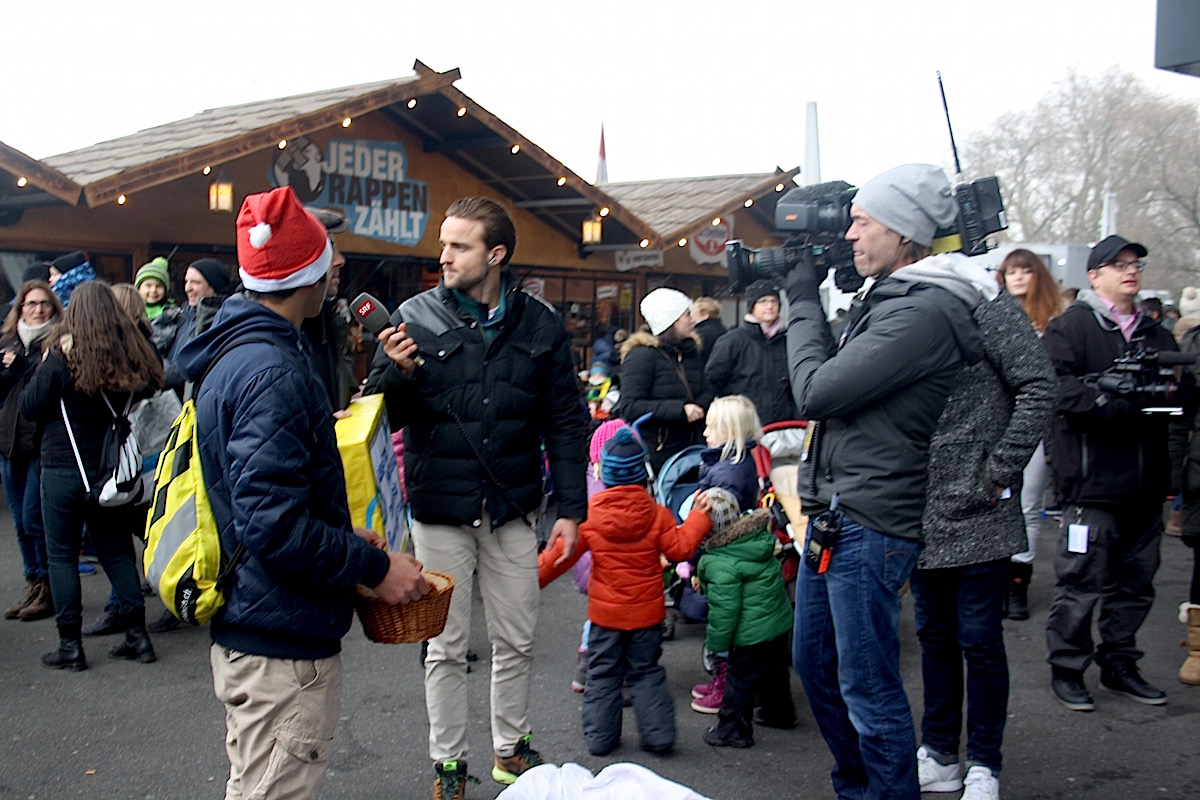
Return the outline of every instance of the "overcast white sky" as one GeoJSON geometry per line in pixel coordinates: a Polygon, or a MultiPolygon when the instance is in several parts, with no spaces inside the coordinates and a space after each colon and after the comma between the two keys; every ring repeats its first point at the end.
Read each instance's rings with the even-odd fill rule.
{"type": "Polygon", "coordinates": [[[443,1],[384,0],[149,2],[36,0],[4,3],[4,78],[0,82],[0,141],[36,157],[57,154],[221,106],[409,75],[415,58],[440,71],[461,68],[460,89],[588,180],[594,180],[601,121],[605,130],[610,181],[769,171],[803,164],[805,102],[818,102],[823,179],[859,183],[900,162],[923,161],[953,167],[935,71],[941,70],[959,144],[1005,111],[1029,109],[1073,68],[1088,76],[1118,65],[1142,77],[1155,91],[1200,102],[1200,79],[1154,70],[1155,0],[1011,0],[1001,3],[931,0],[884,1],[766,0],[614,0],[584,4],[575,0],[443,1]]]}

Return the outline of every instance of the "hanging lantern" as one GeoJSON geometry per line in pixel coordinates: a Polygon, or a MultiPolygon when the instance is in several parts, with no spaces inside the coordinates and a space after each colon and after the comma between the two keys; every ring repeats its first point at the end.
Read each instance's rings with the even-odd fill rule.
{"type": "Polygon", "coordinates": [[[217,213],[233,213],[233,185],[223,171],[209,184],[209,211],[217,213]]]}
{"type": "Polygon", "coordinates": [[[584,221],[582,227],[582,242],[586,245],[596,245],[600,244],[602,236],[602,222],[600,216],[595,216],[584,221]]]}

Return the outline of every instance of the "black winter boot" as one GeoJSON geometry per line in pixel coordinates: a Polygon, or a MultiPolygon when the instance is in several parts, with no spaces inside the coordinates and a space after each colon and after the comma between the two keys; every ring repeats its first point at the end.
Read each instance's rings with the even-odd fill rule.
{"type": "Polygon", "coordinates": [[[124,640],[109,651],[109,657],[113,659],[132,660],[145,664],[156,662],[156,656],[146,630],[144,607],[140,607],[121,618],[125,626],[125,635],[124,640]]]}
{"type": "Polygon", "coordinates": [[[1029,619],[1028,596],[1028,589],[1032,574],[1033,565],[1018,562],[1010,561],[1010,579],[1007,608],[1007,618],[1012,620],[1021,621],[1029,619]]]}
{"type": "Polygon", "coordinates": [[[87,666],[83,649],[79,623],[72,626],[58,626],[60,641],[58,650],[47,653],[42,656],[42,663],[44,667],[52,669],[65,669],[69,671],[78,672],[86,670],[87,666]]]}
{"type": "Polygon", "coordinates": [[[108,635],[122,631],[115,604],[107,603],[100,615],[83,627],[82,635],[88,637],[108,635]]]}

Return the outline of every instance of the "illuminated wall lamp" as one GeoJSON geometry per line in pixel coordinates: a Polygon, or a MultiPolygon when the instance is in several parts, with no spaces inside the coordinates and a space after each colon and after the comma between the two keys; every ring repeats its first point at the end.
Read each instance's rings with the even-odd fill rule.
{"type": "Polygon", "coordinates": [[[209,211],[216,213],[233,213],[233,185],[223,171],[209,184],[209,211]]]}
{"type": "Polygon", "coordinates": [[[586,245],[595,245],[600,244],[602,237],[602,220],[598,215],[583,221],[582,228],[582,242],[586,245]]]}

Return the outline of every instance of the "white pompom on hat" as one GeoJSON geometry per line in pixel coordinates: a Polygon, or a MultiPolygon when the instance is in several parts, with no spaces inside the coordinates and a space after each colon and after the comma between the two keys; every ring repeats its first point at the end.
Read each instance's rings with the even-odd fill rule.
{"type": "Polygon", "coordinates": [[[677,290],[669,288],[658,288],[648,293],[642,300],[640,304],[641,313],[653,335],[657,336],[671,327],[691,306],[691,301],[686,295],[677,290]]]}
{"type": "Polygon", "coordinates": [[[291,187],[281,187],[266,193],[253,194],[246,197],[237,218],[237,248],[240,276],[245,289],[260,292],[273,292],[317,284],[329,270],[332,258],[332,248],[325,226],[311,213],[303,208],[291,187]]]}

